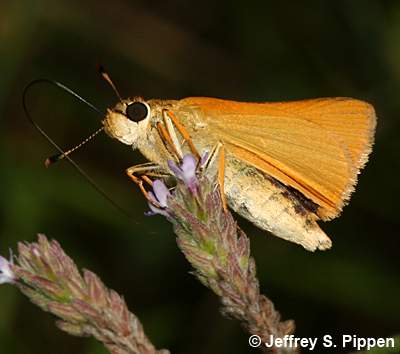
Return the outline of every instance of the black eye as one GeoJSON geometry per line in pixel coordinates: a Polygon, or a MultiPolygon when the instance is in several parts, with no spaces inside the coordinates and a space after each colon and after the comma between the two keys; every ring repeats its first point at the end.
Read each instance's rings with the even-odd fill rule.
{"type": "Polygon", "coordinates": [[[141,121],[142,120],[147,117],[148,113],[148,108],[144,103],[140,102],[135,102],[130,104],[129,104],[126,109],[126,116],[131,120],[135,122],[141,121]]]}

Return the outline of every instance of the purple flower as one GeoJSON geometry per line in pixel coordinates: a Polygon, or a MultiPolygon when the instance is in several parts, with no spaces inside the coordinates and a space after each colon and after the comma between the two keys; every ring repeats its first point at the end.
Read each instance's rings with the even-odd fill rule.
{"type": "Polygon", "coordinates": [[[167,207],[167,202],[168,198],[171,194],[166,186],[163,181],[159,180],[155,180],[153,183],[153,191],[148,192],[150,200],[148,204],[151,211],[146,214],[151,215],[160,214],[165,216],[169,216],[168,212],[165,210],[167,207]]]}
{"type": "Polygon", "coordinates": [[[0,284],[7,283],[13,283],[15,279],[15,276],[11,268],[11,264],[12,266],[13,264],[12,256],[10,256],[10,261],[9,261],[5,258],[1,256],[0,257],[0,284]]]}
{"type": "MultiPolygon", "coordinates": [[[[196,174],[197,167],[198,165],[197,160],[192,154],[188,154],[183,157],[182,162],[178,165],[173,161],[169,160],[168,165],[173,174],[180,180],[184,182],[184,183],[192,194],[196,194],[198,189],[198,180],[196,174]]],[[[170,215],[167,204],[168,198],[171,194],[162,180],[155,180],[153,183],[153,191],[148,191],[149,199],[149,205],[150,211],[145,214],[149,216],[151,215],[160,214],[169,217],[170,215]]],[[[206,159],[206,155],[202,157],[202,161],[206,159]]]]}
{"type": "Polygon", "coordinates": [[[183,157],[182,162],[179,167],[174,161],[169,160],[168,165],[170,169],[174,174],[178,178],[184,182],[189,189],[193,194],[197,191],[198,182],[196,174],[197,162],[196,158],[192,154],[188,154],[183,157]]]}

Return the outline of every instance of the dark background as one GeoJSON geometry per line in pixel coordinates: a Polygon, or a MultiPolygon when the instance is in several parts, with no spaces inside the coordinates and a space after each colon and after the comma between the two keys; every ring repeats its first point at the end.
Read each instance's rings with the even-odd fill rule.
{"type": "MultiPolygon", "coordinates": [[[[43,232],[59,241],[77,263],[98,273],[108,286],[124,294],[131,310],[139,316],[147,333],[158,348],[168,348],[174,353],[249,353],[258,351],[247,346],[248,336],[235,321],[226,320],[218,312],[218,299],[189,273],[190,267],[177,248],[170,225],[161,217],[145,218],[147,204],[137,189],[126,177],[123,169],[144,159],[125,146],[102,135],[75,154],[75,158],[110,195],[135,215],[136,223],[119,213],[65,162],[46,170],[43,166],[44,158],[56,152],[37,134],[24,116],[21,103],[22,90],[30,80],[41,77],[59,80],[91,101],[102,110],[117,103],[113,92],[98,76],[95,67],[100,62],[107,67],[123,96],[143,95],[148,98],[177,98],[198,95],[253,101],[287,100],[328,96],[351,96],[371,102],[376,108],[379,119],[374,150],[360,178],[357,190],[340,218],[322,225],[333,240],[333,249],[312,254],[295,245],[261,232],[242,220],[238,221],[250,236],[262,292],[272,299],[284,318],[296,319],[298,336],[316,337],[326,334],[355,334],[361,336],[391,336],[400,332],[399,234],[400,110],[400,1],[394,1],[231,1],[135,1],[3,0],[0,4],[0,160],[1,164],[0,253],[4,255],[21,240],[34,241],[36,232],[43,232]]],[[[95,340],[70,337],[54,327],[52,317],[33,306],[11,286],[3,285],[0,290],[0,352],[10,354],[69,353],[90,354],[107,353],[95,340]]],[[[61,91],[43,84],[31,91],[28,98],[31,113],[58,143],[67,149],[99,127],[100,117],[61,91]]]]}

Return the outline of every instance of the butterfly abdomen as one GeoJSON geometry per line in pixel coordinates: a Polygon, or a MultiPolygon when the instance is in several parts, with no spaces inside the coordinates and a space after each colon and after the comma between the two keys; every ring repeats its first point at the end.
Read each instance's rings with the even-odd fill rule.
{"type": "Polygon", "coordinates": [[[318,206],[295,190],[287,187],[275,179],[228,155],[225,178],[225,191],[229,205],[236,212],[262,229],[268,231],[281,238],[301,245],[308,250],[327,249],[331,247],[331,241],[316,222],[319,218],[316,214],[318,206]]]}

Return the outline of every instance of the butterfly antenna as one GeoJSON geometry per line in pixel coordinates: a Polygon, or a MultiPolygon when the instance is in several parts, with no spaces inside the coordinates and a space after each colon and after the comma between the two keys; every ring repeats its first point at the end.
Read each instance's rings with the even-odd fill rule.
{"type": "Polygon", "coordinates": [[[111,79],[108,73],[102,65],[99,65],[98,67],[98,71],[102,77],[111,87],[120,101],[122,102],[122,98],[119,92],[114,83],[111,79]]]}
{"type": "MultiPolygon", "coordinates": [[[[47,79],[37,79],[29,83],[24,89],[22,97],[22,101],[24,113],[35,128],[49,143],[59,151],[60,153],[46,159],[45,165],[49,166],[55,162],[65,158],[77,171],[80,174],[84,177],[93,188],[107,200],[118,210],[129,218],[133,219],[132,215],[128,212],[111,198],[107,194],[75,161],[71,159],[68,155],[89,141],[104,129],[102,127],[92,134],[81,143],[66,152],[51,138],[47,134],[37,123],[32,117],[29,112],[26,102],[27,92],[35,85],[45,83],[55,86],[61,89],[85,104],[101,116],[105,116],[101,111],[88,101],[80,96],[75,92],[64,85],[56,81],[47,79]]],[[[133,220],[134,222],[138,224],[137,220],[133,220]]]]}
{"type": "Polygon", "coordinates": [[[48,167],[57,162],[65,158],[71,154],[73,152],[77,150],[87,143],[100,133],[100,132],[104,130],[103,126],[97,130],[77,145],[62,153],[59,153],[49,157],[45,160],[45,166],[48,167]]]}

